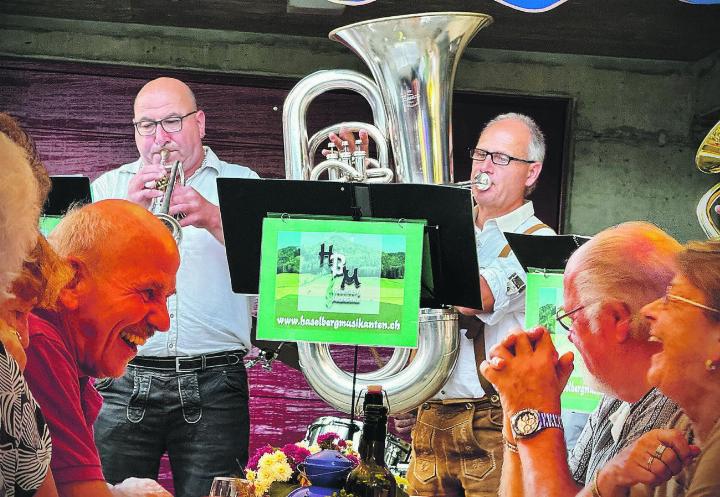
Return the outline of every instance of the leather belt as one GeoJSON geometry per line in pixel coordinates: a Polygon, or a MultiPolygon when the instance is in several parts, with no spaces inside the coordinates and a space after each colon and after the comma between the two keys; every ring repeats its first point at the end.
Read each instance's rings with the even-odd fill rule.
{"type": "Polygon", "coordinates": [[[242,364],[242,360],[248,351],[242,350],[229,351],[191,356],[158,357],[142,356],[137,356],[130,361],[129,365],[134,367],[164,371],[189,372],[203,371],[207,369],[225,366],[231,366],[242,364]]]}

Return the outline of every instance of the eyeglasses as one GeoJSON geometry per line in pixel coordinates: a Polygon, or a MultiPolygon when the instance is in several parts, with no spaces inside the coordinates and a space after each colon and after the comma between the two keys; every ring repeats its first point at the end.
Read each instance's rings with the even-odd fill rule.
{"type": "Polygon", "coordinates": [[[672,288],[670,285],[667,289],[667,292],[663,298],[663,304],[667,305],[670,300],[681,302],[709,311],[720,314],[720,310],[707,306],[703,304],[687,298],[675,295],[670,292],[672,288]]]}
{"type": "Polygon", "coordinates": [[[563,308],[559,307],[556,312],[555,318],[560,325],[568,332],[570,332],[573,325],[574,320],[571,316],[576,313],[585,308],[587,305],[582,305],[578,307],[566,313],[565,313],[563,308]]]}
{"type": "Polygon", "coordinates": [[[469,157],[475,161],[484,161],[488,154],[491,158],[491,160],[495,165],[505,166],[514,160],[530,164],[536,161],[522,159],[514,157],[498,152],[489,152],[485,150],[477,148],[469,148],[468,151],[469,157]]]}
{"type": "Polygon", "coordinates": [[[198,112],[197,109],[182,116],[175,116],[156,121],[148,120],[142,120],[137,122],[133,122],[133,124],[139,134],[143,136],[147,136],[155,134],[157,126],[159,123],[165,132],[170,133],[175,133],[181,131],[183,119],[198,112]]]}

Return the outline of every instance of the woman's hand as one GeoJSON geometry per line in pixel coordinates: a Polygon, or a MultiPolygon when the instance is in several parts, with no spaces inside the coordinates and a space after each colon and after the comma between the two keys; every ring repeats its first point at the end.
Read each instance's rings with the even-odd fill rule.
{"type": "Polygon", "coordinates": [[[677,474],[701,452],[697,446],[690,445],[679,430],[667,429],[655,429],[643,435],[613,458],[598,472],[598,488],[602,496],[625,495],[628,488],[638,483],[653,486],[666,482],[673,476],[677,474]]]}

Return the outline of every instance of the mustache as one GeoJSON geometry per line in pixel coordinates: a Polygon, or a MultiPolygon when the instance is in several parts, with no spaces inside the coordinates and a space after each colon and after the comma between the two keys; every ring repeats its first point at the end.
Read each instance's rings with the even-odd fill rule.
{"type": "Polygon", "coordinates": [[[154,327],[142,324],[132,325],[127,327],[122,330],[129,334],[148,338],[152,336],[157,331],[154,327]]]}

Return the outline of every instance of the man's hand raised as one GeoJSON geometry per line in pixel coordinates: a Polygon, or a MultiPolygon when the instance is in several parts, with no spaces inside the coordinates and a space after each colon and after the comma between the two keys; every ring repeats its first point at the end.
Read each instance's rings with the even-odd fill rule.
{"type": "Polygon", "coordinates": [[[480,365],[481,373],[498,389],[505,412],[509,415],[526,408],[532,408],[545,412],[560,413],[560,395],[565,386],[573,368],[573,353],[567,353],[560,357],[552,343],[549,333],[543,328],[537,328],[528,333],[521,330],[515,331],[502,342],[494,346],[490,352],[490,358],[480,365]]]}

